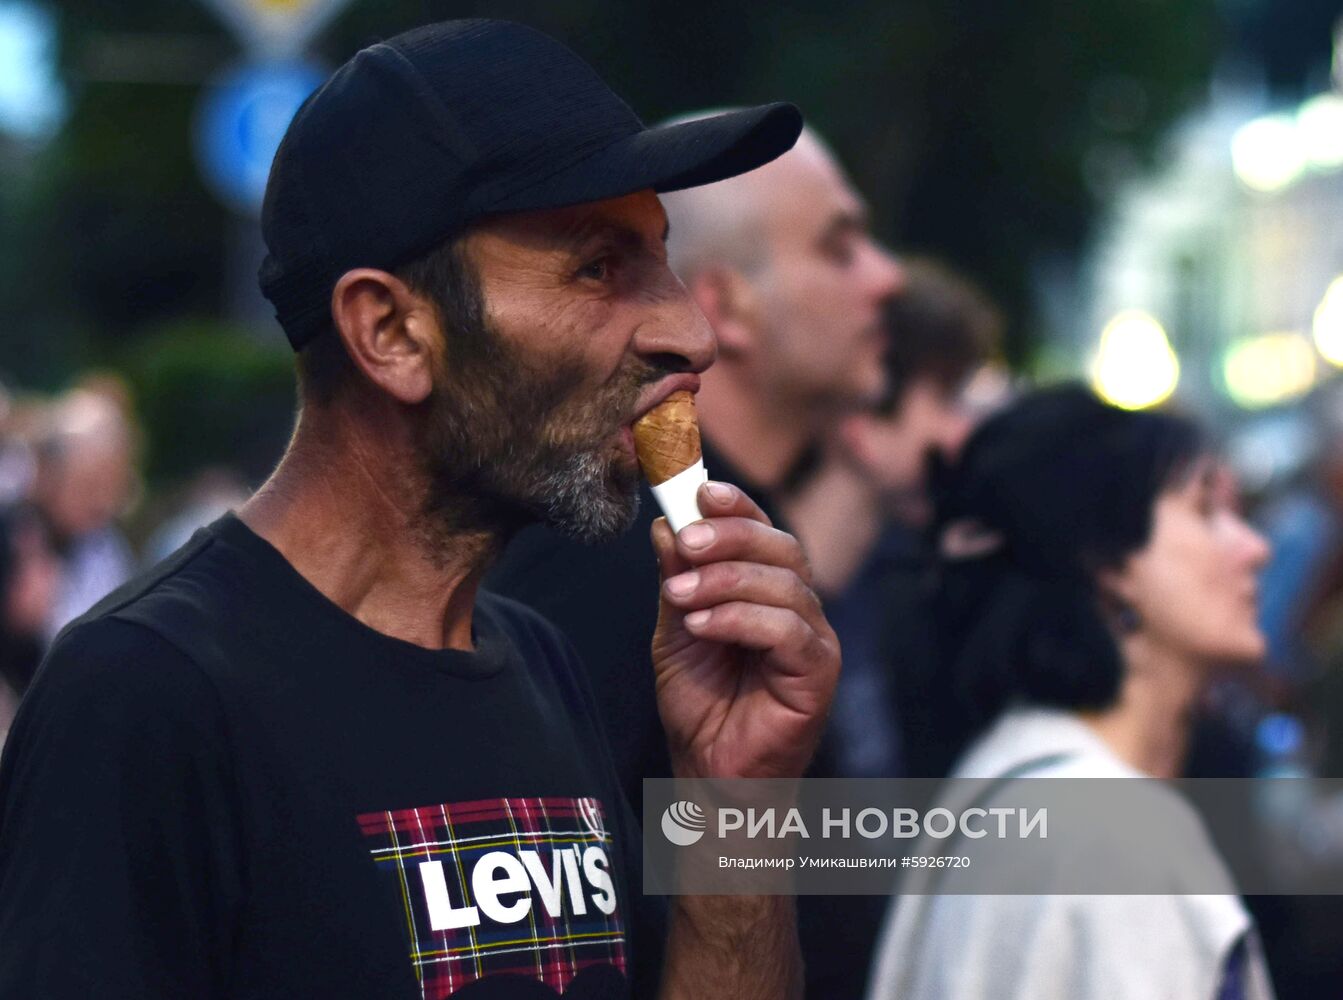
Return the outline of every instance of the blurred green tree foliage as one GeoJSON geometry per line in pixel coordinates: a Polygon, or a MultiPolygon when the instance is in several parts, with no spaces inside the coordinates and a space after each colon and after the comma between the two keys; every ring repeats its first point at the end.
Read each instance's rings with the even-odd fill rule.
{"type": "Polygon", "coordinates": [[[126,379],[146,431],[144,470],[151,483],[182,481],[201,468],[220,465],[235,468],[247,481],[260,482],[273,466],[285,444],[296,402],[291,355],[285,346],[261,341],[250,331],[214,321],[174,321],[137,338],[118,358],[116,367],[126,379]]]}
{"type": "MultiPolygon", "coordinates": [[[[1108,4],[1053,0],[898,0],[836,0],[759,5],[703,0],[503,0],[442,4],[404,0],[355,0],[318,40],[316,55],[333,66],[364,44],[438,17],[484,15],[522,20],[562,38],[595,65],[648,121],[696,108],[790,98],[831,142],[872,204],[875,229],[895,246],[943,255],[982,281],[1013,317],[1009,356],[1021,361],[1033,341],[1031,273],[1040,260],[1065,258],[1079,247],[1107,184],[1150,159],[1164,125],[1202,96],[1218,44],[1213,0],[1108,4]]],[[[225,315],[230,297],[229,248],[238,224],[202,186],[192,154],[190,125],[201,89],[210,76],[242,57],[236,44],[205,5],[181,0],[60,0],[61,74],[69,90],[69,118],[60,133],[34,156],[0,159],[3,252],[0,279],[0,368],[26,383],[55,384],[80,364],[114,362],[168,321],[225,315]]],[[[280,346],[278,328],[258,334],[280,346]]]]}

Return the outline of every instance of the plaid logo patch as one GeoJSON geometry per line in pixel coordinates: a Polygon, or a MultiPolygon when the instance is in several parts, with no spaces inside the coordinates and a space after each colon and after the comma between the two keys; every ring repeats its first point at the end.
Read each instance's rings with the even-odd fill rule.
{"type": "Polygon", "coordinates": [[[396,886],[403,905],[411,959],[425,1000],[443,1000],[474,981],[491,975],[510,974],[532,977],[561,993],[584,968],[605,963],[625,972],[625,931],[612,874],[612,843],[598,799],[549,797],[493,799],[361,814],[357,818],[375,864],[396,886]]]}

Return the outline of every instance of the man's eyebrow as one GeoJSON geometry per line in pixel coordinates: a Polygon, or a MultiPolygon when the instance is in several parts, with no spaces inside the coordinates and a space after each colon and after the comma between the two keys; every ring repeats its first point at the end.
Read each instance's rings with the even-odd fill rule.
{"type": "Polygon", "coordinates": [[[821,235],[821,243],[843,232],[851,230],[868,231],[870,224],[869,214],[864,206],[857,206],[852,208],[846,208],[836,212],[828,222],[821,235]]]}
{"type": "Polygon", "coordinates": [[[605,227],[609,226],[609,222],[596,215],[584,215],[577,218],[558,232],[558,242],[567,249],[576,249],[588,242],[605,227]]]}
{"type": "MultiPolygon", "coordinates": [[[[638,247],[645,244],[645,237],[643,233],[628,225],[599,217],[589,216],[579,221],[559,234],[559,240],[564,248],[575,252],[583,250],[591,243],[599,239],[604,239],[625,247],[638,247]]],[[[670,227],[668,222],[664,226],[661,236],[663,243],[667,240],[670,227]]]]}

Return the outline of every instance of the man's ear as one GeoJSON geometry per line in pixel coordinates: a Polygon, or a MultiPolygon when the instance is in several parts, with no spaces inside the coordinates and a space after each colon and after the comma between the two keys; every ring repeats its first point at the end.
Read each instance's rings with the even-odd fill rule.
{"type": "Polygon", "coordinates": [[[333,288],[331,304],[333,323],[353,362],[368,380],[399,402],[409,405],[420,403],[429,395],[433,385],[434,363],[444,348],[444,340],[437,312],[430,301],[413,291],[402,281],[389,272],[361,267],[344,273],[333,288]]]}
{"type": "Polygon", "coordinates": [[[758,347],[762,321],[760,296],[749,280],[737,270],[725,267],[703,270],[688,283],[688,289],[713,328],[718,344],[720,357],[732,357],[750,353],[758,347]]]}

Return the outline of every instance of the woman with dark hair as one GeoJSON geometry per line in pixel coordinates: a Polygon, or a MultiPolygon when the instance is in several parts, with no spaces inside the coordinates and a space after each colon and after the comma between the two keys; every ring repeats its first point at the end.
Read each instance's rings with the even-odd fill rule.
{"type": "MultiPolygon", "coordinates": [[[[905,691],[911,748],[935,747],[917,762],[926,775],[956,759],[951,776],[1003,783],[1022,777],[1174,777],[1179,774],[1192,715],[1204,687],[1220,667],[1262,659],[1265,642],[1257,623],[1256,573],[1269,554],[1264,541],[1239,517],[1195,426],[1176,416],[1113,409],[1078,386],[1037,391],[985,423],[968,442],[957,465],[937,476],[937,532],[941,567],[935,602],[939,668],[921,690],[905,691]]],[[[897,899],[879,948],[871,996],[876,1000],[1259,1000],[1273,996],[1249,916],[1234,895],[1142,896],[973,896],[910,894],[897,899]]],[[[1197,850],[1221,867],[1201,827],[1192,822],[1197,850]]],[[[1097,844],[1095,866],[1113,862],[1097,844]]]]}

